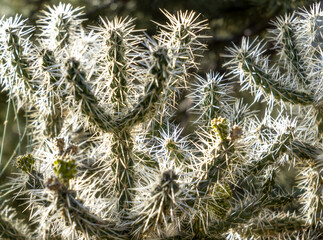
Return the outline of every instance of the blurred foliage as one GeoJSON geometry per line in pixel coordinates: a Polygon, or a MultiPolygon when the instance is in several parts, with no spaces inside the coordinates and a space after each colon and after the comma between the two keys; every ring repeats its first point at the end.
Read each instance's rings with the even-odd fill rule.
{"type": "MultiPolygon", "coordinates": [[[[22,139],[20,138],[22,137],[25,124],[24,113],[23,111],[20,111],[17,116],[11,102],[10,110],[8,116],[7,115],[8,103],[8,99],[7,92],[1,92],[0,97],[0,147],[3,145],[2,160],[0,163],[0,175],[6,166],[10,158],[13,159],[15,154],[14,153],[18,154],[22,154],[26,150],[22,147],[26,145],[26,138],[22,139]],[[4,136],[5,125],[6,127],[6,131],[4,136]]],[[[9,164],[7,168],[5,173],[14,171],[15,170],[13,165],[9,164]]],[[[5,176],[0,176],[0,185],[5,176]]]]}

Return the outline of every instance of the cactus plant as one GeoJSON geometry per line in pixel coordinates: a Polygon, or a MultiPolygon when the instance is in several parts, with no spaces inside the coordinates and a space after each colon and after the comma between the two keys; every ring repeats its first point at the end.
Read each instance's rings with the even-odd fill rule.
{"type": "Polygon", "coordinates": [[[20,16],[0,20],[0,38],[1,84],[18,109],[24,109],[28,118],[27,127],[30,141],[27,154],[16,157],[15,164],[20,171],[3,186],[2,195],[12,200],[0,203],[0,236],[9,239],[248,239],[318,239],[322,237],[323,193],[323,148],[322,135],[323,131],[322,32],[323,13],[318,3],[309,10],[304,9],[276,20],[269,41],[273,42],[278,54],[264,56],[266,49],[264,41],[242,39],[241,46],[235,45],[227,49],[228,60],[226,66],[229,70],[227,74],[208,73],[205,78],[194,73],[198,59],[205,48],[203,31],[208,28],[206,22],[193,12],[179,12],[174,15],[164,10],[168,23],[157,24],[159,32],[150,38],[143,31],[135,30],[134,21],[128,18],[101,19],[98,26],[83,26],[82,8],[74,8],[69,4],[60,4],[43,11],[35,27],[28,26],[20,16]],[[183,136],[182,129],[174,120],[179,96],[184,89],[190,90],[189,98],[192,102],[191,112],[198,115],[191,134],[183,136]],[[264,116],[260,118],[246,103],[232,95],[232,85],[238,77],[244,90],[250,90],[256,101],[263,101],[267,104],[264,116]],[[284,164],[288,164],[299,173],[292,192],[279,184],[278,177],[284,164]],[[13,211],[13,200],[22,204],[28,217],[20,216],[26,222],[22,229],[13,211]]]}

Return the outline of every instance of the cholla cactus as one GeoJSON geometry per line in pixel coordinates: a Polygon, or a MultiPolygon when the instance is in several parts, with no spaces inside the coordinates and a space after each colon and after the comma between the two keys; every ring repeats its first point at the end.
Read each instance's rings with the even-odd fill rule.
{"type": "Polygon", "coordinates": [[[205,21],[198,21],[199,16],[192,12],[164,13],[169,22],[165,25],[158,24],[160,32],[152,38],[135,29],[132,19],[115,18],[111,20],[101,18],[99,26],[87,28],[83,26],[82,11],[67,4],[60,4],[44,11],[35,28],[28,26],[18,17],[0,20],[1,83],[19,107],[24,109],[29,117],[28,128],[31,136],[30,151],[15,160],[20,172],[6,184],[4,194],[23,202],[28,214],[25,229],[18,226],[15,216],[8,212],[9,201],[1,205],[0,219],[1,237],[20,239],[270,239],[318,239],[322,237],[323,189],[322,95],[323,91],[322,72],[321,29],[323,14],[318,4],[309,11],[305,10],[277,19],[272,32],[279,58],[276,64],[269,63],[270,56],[264,56],[264,43],[243,39],[241,45],[229,49],[227,66],[232,71],[226,75],[208,73],[205,78],[195,75],[197,82],[192,84],[187,81],[197,64],[197,59],[204,48],[202,31],[207,28],[205,21]],[[196,130],[184,138],[181,128],[174,123],[177,95],[185,88],[191,89],[192,111],[200,115],[195,122],[196,130]],[[257,101],[261,99],[267,103],[266,115],[260,120],[243,100],[233,97],[230,78],[240,78],[243,89],[250,89],[257,101]],[[294,190],[289,192],[276,181],[282,165],[286,163],[300,172],[294,190]]]}

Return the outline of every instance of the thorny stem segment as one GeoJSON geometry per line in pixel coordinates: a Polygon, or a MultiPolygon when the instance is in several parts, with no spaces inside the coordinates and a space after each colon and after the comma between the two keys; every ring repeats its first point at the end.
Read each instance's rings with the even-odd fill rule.
{"type": "Polygon", "coordinates": [[[144,122],[148,116],[153,116],[156,111],[156,105],[159,101],[159,97],[164,89],[165,84],[169,77],[167,71],[168,64],[167,53],[167,49],[161,48],[153,53],[154,55],[155,61],[154,65],[151,70],[151,74],[155,78],[151,82],[146,85],[145,90],[145,95],[140,99],[138,104],[124,117],[120,119],[117,123],[120,128],[130,128],[135,125],[139,123],[144,122]]]}
{"type": "Polygon", "coordinates": [[[167,170],[163,172],[159,183],[151,194],[152,196],[152,200],[149,205],[145,208],[146,212],[135,221],[133,222],[134,228],[138,228],[134,232],[135,237],[139,239],[149,236],[150,233],[156,231],[160,237],[164,239],[166,236],[163,230],[167,229],[167,225],[175,221],[176,215],[176,207],[178,207],[176,201],[176,194],[180,189],[178,182],[178,175],[172,170],[167,170]]]}
{"type": "MultiPolygon", "coordinates": [[[[211,122],[210,131],[213,131],[215,138],[219,140],[219,145],[217,149],[212,150],[212,158],[206,163],[203,166],[205,173],[198,183],[197,188],[198,197],[202,197],[211,198],[208,202],[209,207],[214,214],[220,219],[224,217],[227,213],[230,207],[228,202],[231,197],[232,199],[232,193],[229,185],[225,184],[222,186],[223,179],[225,176],[225,169],[229,166],[231,157],[235,150],[232,142],[228,139],[229,133],[228,129],[228,125],[225,118],[220,117],[214,118],[211,122]]],[[[206,236],[207,232],[200,216],[196,216],[193,222],[193,235],[194,239],[203,238],[206,236]]],[[[194,200],[193,202],[189,202],[190,205],[194,204],[194,200]]]]}
{"type": "Polygon", "coordinates": [[[291,145],[291,150],[293,155],[297,156],[303,162],[300,171],[303,176],[298,186],[305,192],[300,196],[300,200],[303,206],[303,212],[306,217],[308,222],[318,224],[322,220],[323,206],[322,196],[323,186],[323,177],[322,173],[323,169],[323,149],[321,149],[308,143],[299,141],[293,141],[291,145]]]}
{"type": "Polygon", "coordinates": [[[253,167],[250,167],[250,173],[256,174],[273,164],[278,160],[280,156],[289,150],[289,147],[290,143],[293,139],[292,132],[290,131],[285,133],[284,133],[279,136],[276,141],[271,147],[268,152],[263,153],[259,160],[255,162],[253,167]]]}
{"type": "Polygon", "coordinates": [[[167,61],[165,55],[166,54],[161,48],[162,52],[155,52],[156,64],[153,68],[151,73],[154,77],[153,81],[147,85],[145,90],[146,94],[132,110],[124,117],[116,123],[121,131],[114,133],[113,155],[116,157],[116,161],[113,165],[113,169],[117,177],[117,189],[119,196],[119,208],[128,209],[129,202],[132,200],[130,190],[133,186],[133,169],[134,164],[133,153],[133,145],[129,130],[136,124],[144,121],[148,114],[152,115],[155,114],[155,104],[157,104],[167,78],[165,75],[165,71],[167,66],[167,61]]]}
{"type": "Polygon", "coordinates": [[[204,100],[203,103],[203,107],[208,110],[208,114],[203,114],[203,117],[206,122],[209,122],[210,119],[214,119],[220,115],[221,98],[221,94],[218,93],[219,89],[218,90],[216,84],[209,84],[209,86],[205,86],[203,89],[204,100]]]}
{"type": "Polygon", "coordinates": [[[76,102],[81,104],[81,109],[83,114],[89,117],[89,121],[95,125],[105,132],[109,132],[113,131],[114,127],[111,116],[109,116],[99,104],[97,99],[92,92],[92,90],[86,82],[86,77],[84,72],[80,68],[80,63],[74,59],[70,59],[67,63],[67,68],[68,68],[66,77],[68,82],[72,84],[72,94],[75,98],[76,102]]]}
{"type": "MultiPolygon", "coordinates": [[[[288,197],[281,197],[270,199],[266,199],[262,198],[255,200],[252,202],[248,202],[244,204],[239,208],[237,209],[232,212],[222,220],[219,224],[213,225],[210,228],[216,233],[220,235],[225,232],[230,228],[234,228],[238,226],[239,224],[246,223],[251,219],[257,217],[258,214],[266,207],[270,207],[278,203],[279,201],[279,206],[286,205],[290,203],[295,199],[292,197],[286,196],[288,197]]],[[[298,222],[295,227],[298,226],[298,222]]],[[[303,227],[305,223],[303,221],[303,227]]]]}
{"type": "MultiPolygon", "coordinates": [[[[133,200],[132,193],[130,189],[134,187],[134,170],[133,141],[128,126],[125,126],[122,130],[114,133],[112,148],[112,157],[114,160],[112,165],[112,169],[116,177],[115,180],[116,194],[119,199],[118,208],[121,213],[126,216],[127,212],[131,207],[131,201],[133,200]]],[[[120,114],[127,105],[128,83],[128,70],[127,68],[128,64],[126,57],[126,48],[121,31],[117,29],[112,29],[111,35],[106,44],[110,46],[107,55],[107,59],[112,63],[111,67],[112,77],[110,88],[112,89],[111,100],[115,105],[115,113],[116,115],[120,114]]]]}
{"type": "Polygon", "coordinates": [[[285,20],[286,21],[282,23],[283,19],[280,20],[277,25],[279,31],[281,35],[281,39],[280,39],[282,46],[283,52],[283,56],[290,66],[297,79],[297,81],[303,85],[303,86],[307,86],[309,83],[308,79],[305,77],[307,76],[304,67],[304,61],[302,61],[302,56],[298,48],[296,39],[294,26],[292,20],[294,19],[290,17],[285,20]]]}
{"type": "Polygon", "coordinates": [[[303,228],[305,224],[304,221],[295,217],[282,216],[276,216],[278,217],[273,217],[267,220],[268,219],[263,219],[259,222],[255,223],[250,223],[247,228],[241,228],[240,230],[243,236],[247,237],[252,235],[253,236],[263,236],[261,237],[272,236],[270,237],[278,236],[281,234],[285,234],[288,232],[293,232],[303,228]]]}
{"type": "Polygon", "coordinates": [[[117,195],[119,199],[119,203],[118,207],[121,212],[125,213],[131,206],[131,201],[133,200],[131,188],[135,187],[134,186],[134,168],[133,170],[134,165],[133,146],[133,142],[132,138],[130,134],[127,130],[125,130],[118,132],[114,133],[113,139],[112,150],[112,156],[114,160],[112,165],[112,169],[116,177],[116,182],[115,184],[117,192],[117,195]]]}
{"type": "Polygon", "coordinates": [[[6,31],[9,35],[8,44],[10,47],[12,52],[13,58],[13,60],[12,65],[16,67],[16,72],[19,78],[21,78],[23,81],[28,90],[30,90],[32,94],[36,89],[30,81],[32,78],[28,72],[27,70],[29,66],[28,62],[21,56],[24,56],[24,49],[22,45],[21,47],[21,38],[15,33],[14,29],[10,29],[6,31]]]}
{"type": "Polygon", "coordinates": [[[112,80],[110,84],[112,91],[111,101],[116,104],[116,113],[122,112],[121,110],[127,106],[128,82],[128,71],[127,67],[129,63],[127,61],[126,56],[125,58],[126,52],[126,47],[123,39],[122,32],[118,31],[116,28],[111,34],[110,39],[106,41],[111,47],[108,52],[108,60],[114,63],[111,65],[112,71],[112,80]]]}
{"type": "MultiPolygon", "coordinates": [[[[288,132],[280,134],[274,144],[270,147],[268,151],[263,153],[258,160],[254,161],[251,166],[247,166],[246,171],[241,177],[245,177],[247,178],[238,180],[246,181],[250,175],[257,176],[270,166],[275,164],[278,160],[280,156],[288,151],[290,144],[293,139],[292,131],[286,131],[288,132]]],[[[271,176],[263,181],[260,188],[258,192],[260,201],[264,201],[268,196],[272,189],[275,182],[274,178],[276,173],[274,169],[271,176]]]]}
{"type": "Polygon", "coordinates": [[[72,26],[73,27],[69,18],[63,15],[65,14],[62,13],[58,15],[56,25],[57,31],[56,40],[58,44],[58,48],[60,48],[62,49],[68,45],[70,38],[70,34],[72,26]]]}
{"type": "Polygon", "coordinates": [[[48,84],[47,89],[50,89],[48,93],[48,98],[51,102],[50,106],[51,110],[46,120],[46,132],[49,137],[57,137],[60,132],[62,128],[63,122],[63,110],[60,102],[60,98],[65,101],[66,96],[61,96],[60,90],[58,84],[57,84],[59,80],[52,71],[53,67],[56,63],[55,58],[53,51],[44,49],[42,52],[42,61],[43,69],[49,76],[49,80],[48,84]]]}
{"type": "Polygon", "coordinates": [[[123,231],[124,229],[121,228],[117,229],[115,223],[101,218],[91,213],[89,209],[85,207],[81,200],[76,199],[76,192],[68,189],[62,184],[61,184],[57,178],[53,177],[47,180],[47,187],[51,190],[55,192],[57,199],[57,208],[61,210],[67,223],[71,225],[75,225],[76,229],[86,234],[86,236],[94,236],[99,237],[103,239],[122,239],[123,231]]]}
{"type": "MultiPolygon", "coordinates": [[[[220,234],[230,228],[238,224],[245,223],[249,220],[257,215],[261,212],[264,207],[268,207],[279,206],[285,205],[294,201],[294,197],[290,196],[279,196],[275,198],[270,198],[268,194],[272,191],[273,183],[273,175],[272,178],[266,180],[262,185],[260,189],[257,194],[257,199],[253,203],[249,203],[234,211],[228,216],[219,224],[210,228],[220,234]]],[[[249,176],[251,173],[256,175],[261,172],[270,165],[274,164],[281,155],[282,154],[289,150],[289,146],[292,139],[293,141],[291,132],[288,132],[281,135],[273,145],[268,152],[263,154],[258,161],[255,162],[253,166],[250,166],[244,176],[249,176]]],[[[236,195],[235,189],[233,189],[231,194],[236,195]]],[[[303,221],[303,225],[305,224],[303,221]]]]}
{"type": "Polygon", "coordinates": [[[242,57],[241,61],[242,67],[246,75],[254,82],[250,84],[255,84],[259,86],[264,92],[268,94],[272,94],[276,99],[286,101],[295,104],[307,105],[314,104],[313,96],[305,92],[300,92],[294,89],[288,88],[280,85],[280,83],[272,80],[271,76],[263,71],[260,67],[255,64],[252,59],[242,57]]]}

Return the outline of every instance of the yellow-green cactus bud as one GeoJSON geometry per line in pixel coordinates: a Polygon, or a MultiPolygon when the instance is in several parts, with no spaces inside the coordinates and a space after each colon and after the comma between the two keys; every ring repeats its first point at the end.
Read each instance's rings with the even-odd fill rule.
{"type": "Polygon", "coordinates": [[[17,159],[16,164],[18,168],[22,170],[23,172],[27,173],[32,171],[34,167],[35,160],[33,156],[31,154],[28,154],[17,157],[17,159]]]}
{"type": "Polygon", "coordinates": [[[57,177],[61,180],[66,183],[76,175],[76,165],[75,160],[68,158],[58,158],[58,159],[54,161],[53,166],[54,172],[57,177]]]}
{"type": "Polygon", "coordinates": [[[211,122],[211,126],[214,131],[219,139],[221,140],[221,142],[227,141],[228,135],[228,125],[225,118],[219,117],[218,118],[214,118],[211,122]]]}

